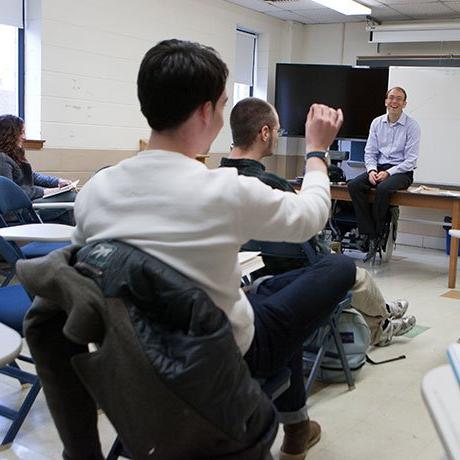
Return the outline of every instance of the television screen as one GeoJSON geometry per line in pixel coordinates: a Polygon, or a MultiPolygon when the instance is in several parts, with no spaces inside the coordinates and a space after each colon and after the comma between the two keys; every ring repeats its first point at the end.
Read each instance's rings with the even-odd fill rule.
{"type": "Polygon", "coordinates": [[[310,106],[314,103],[321,103],[336,108],[341,108],[344,113],[344,123],[338,134],[338,138],[350,138],[363,139],[367,138],[371,121],[376,117],[385,113],[384,99],[388,86],[388,69],[381,69],[355,68],[350,66],[330,65],[276,64],[275,106],[279,114],[281,127],[286,130],[288,136],[304,136],[306,115],[310,106]]]}

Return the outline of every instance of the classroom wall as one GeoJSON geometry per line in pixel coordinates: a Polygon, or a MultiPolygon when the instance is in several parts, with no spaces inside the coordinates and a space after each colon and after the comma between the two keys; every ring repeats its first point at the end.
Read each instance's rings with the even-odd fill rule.
{"type": "MultiPolygon", "coordinates": [[[[46,140],[43,152],[30,152],[31,161],[38,170],[87,178],[94,168],[114,163],[121,158],[132,155],[137,151],[139,139],[148,139],[149,129],[139,109],[136,93],[136,77],[142,57],[149,48],[162,39],[177,38],[200,42],[216,48],[230,69],[227,90],[230,99],[225,112],[227,119],[232,105],[234,63],[237,25],[259,34],[256,65],[257,79],[256,96],[273,100],[275,63],[299,59],[303,52],[303,25],[281,20],[219,0],[133,0],[129,2],[52,0],[28,0],[31,19],[29,26],[34,26],[34,41],[29,41],[30,48],[36,41],[37,31],[41,32],[41,55],[34,62],[34,71],[41,67],[34,81],[34,95],[41,87],[40,106],[31,108],[37,116],[28,118],[33,125],[26,126],[34,137],[46,140]],[[76,163],[71,156],[79,158],[76,163]],[[52,169],[52,159],[56,160],[52,169]]],[[[230,129],[227,122],[212,147],[210,152],[227,152],[231,143],[230,129]]]]}
{"type": "MultiPolygon", "coordinates": [[[[140,138],[148,137],[149,132],[146,122],[140,113],[136,93],[136,78],[140,62],[145,52],[158,41],[172,37],[201,42],[214,47],[229,66],[230,72],[227,89],[230,97],[233,91],[233,72],[237,24],[260,34],[257,72],[262,83],[258,90],[273,99],[274,83],[274,63],[284,58],[283,49],[291,54],[296,52],[288,42],[295,34],[295,27],[290,28],[286,22],[218,0],[133,0],[129,2],[98,1],[42,0],[42,70],[41,133],[47,148],[113,149],[117,150],[136,149],[140,138]]],[[[227,149],[231,142],[228,124],[211,147],[216,151],[227,149]]]]}

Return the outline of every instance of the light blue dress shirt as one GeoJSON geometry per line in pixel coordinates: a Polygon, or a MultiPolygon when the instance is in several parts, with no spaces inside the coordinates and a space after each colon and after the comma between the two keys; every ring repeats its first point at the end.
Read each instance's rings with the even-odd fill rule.
{"type": "Polygon", "coordinates": [[[371,123],[369,136],[366,145],[364,158],[367,171],[373,170],[377,170],[377,165],[382,164],[393,164],[394,166],[387,170],[390,175],[412,171],[416,168],[416,164],[419,152],[419,148],[421,132],[419,124],[412,118],[403,113],[395,123],[390,123],[386,114],[376,118],[371,123]]]}

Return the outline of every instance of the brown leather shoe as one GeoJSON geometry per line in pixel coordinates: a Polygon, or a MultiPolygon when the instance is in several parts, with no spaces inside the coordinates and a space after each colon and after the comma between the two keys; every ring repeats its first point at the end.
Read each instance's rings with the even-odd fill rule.
{"type": "Polygon", "coordinates": [[[308,420],[293,424],[287,424],[283,426],[285,434],[280,451],[280,455],[279,460],[304,460],[309,449],[317,443],[318,443],[321,437],[321,426],[315,421],[308,420]]]}

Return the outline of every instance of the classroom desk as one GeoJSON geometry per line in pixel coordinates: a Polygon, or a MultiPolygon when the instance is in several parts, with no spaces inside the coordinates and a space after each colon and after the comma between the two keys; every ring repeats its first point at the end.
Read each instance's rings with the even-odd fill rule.
{"type": "Polygon", "coordinates": [[[14,330],[4,324],[0,323],[0,367],[5,366],[14,360],[19,354],[21,350],[22,346],[22,339],[20,335],[14,330]]]}
{"type": "Polygon", "coordinates": [[[67,241],[71,239],[71,236],[75,227],[67,225],[59,224],[44,223],[42,224],[27,224],[0,228],[0,236],[9,241],[31,241],[58,242],[67,241]]]}
{"type": "Polygon", "coordinates": [[[252,272],[264,267],[263,259],[260,255],[260,252],[243,251],[238,253],[238,258],[241,270],[241,276],[245,277],[249,276],[252,272]]]}
{"type": "Polygon", "coordinates": [[[456,460],[460,459],[460,387],[449,364],[440,367],[430,370],[424,377],[422,383],[422,394],[426,405],[446,452],[449,460],[456,460]]]}
{"type": "MultiPolygon", "coordinates": [[[[448,211],[451,215],[452,219],[452,229],[460,229],[460,197],[425,193],[415,193],[407,191],[396,191],[389,202],[393,205],[405,206],[418,208],[441,209],[448,211]]],[[[451,241],[449,264],[448,287],[455,288],[457,271],[457,262],[459,242],[458,238],[452,238],[451,241]]],[[[331,184],[331,198],[337,200],[352,201],[346,185],[335,185],[331,184]]],[[[375,195],[375,190],[371,190],[369,194],[369,201],[372,202],[375,195]]]]}
{"type": "Polygon", "coordinates": [[[74,209],[75,202],[50,202],[48,203],[44,202],[40,202],[38,203],[32,203],[33,208],[37,210],[44,209],[74,209]]]}

